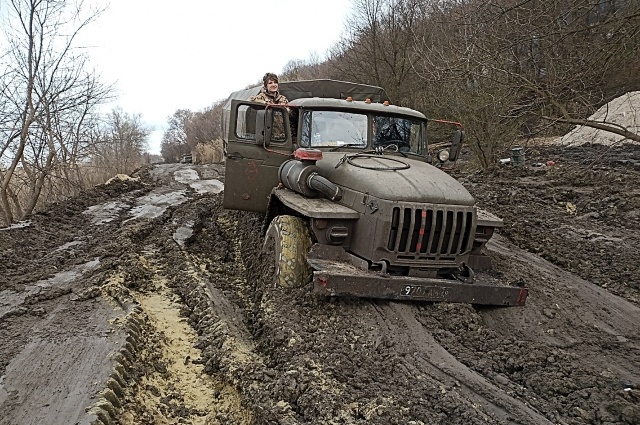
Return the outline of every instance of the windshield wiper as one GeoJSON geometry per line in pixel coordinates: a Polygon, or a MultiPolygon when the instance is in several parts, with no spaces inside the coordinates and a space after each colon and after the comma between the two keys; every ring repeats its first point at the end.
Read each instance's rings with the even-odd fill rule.
{"type": "Polygon", "coordinates": [[[406,155],[417,156],[423,158],[427,157],[424,155],[409,151],[407,152],[402,152],[406,155]]]}
{"type": "Polygon", "coordinates": [[[346,144],[338,146],[332,148],[328,150],[332,152],[334,151],[337,151],[342,148],[349,147],[365,147],[361,144],[349,143],[351,144],[346,144]]]}

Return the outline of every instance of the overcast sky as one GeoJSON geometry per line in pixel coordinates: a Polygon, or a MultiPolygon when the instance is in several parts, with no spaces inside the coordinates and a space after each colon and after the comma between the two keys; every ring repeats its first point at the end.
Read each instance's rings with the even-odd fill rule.
{"type": "Polygon", "coordinates": [[[97,68],[104,82],[115,82],[120,99],[115,103],[128,113],[140,113],[145,123],[156,130],[151,136],[150,151],[159,153],[162,133],[166,127],[167,118],[178,109],[201,110],[218,100],[226,98],[231,92],[260,81],[265,72],[279,73],[290,59],[308,59],[313,52],[324,58],[328,49],[340,39],[350,5],[349,0],[218,0],[214,1],[194,0],[169,1],[159,0],[90,0],[97,4],[110,4],[109,8],[94,22],[84,29],[79,42],[88,49],[92,64],[97,68]]]}

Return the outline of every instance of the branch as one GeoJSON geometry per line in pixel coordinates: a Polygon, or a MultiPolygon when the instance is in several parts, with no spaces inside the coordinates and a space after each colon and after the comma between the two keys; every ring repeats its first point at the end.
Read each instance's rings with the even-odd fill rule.
{"type": "Polygon", "coordinates": [[[617,124],[583,119],[565,118],[554,118],[546,116],[542,116],[543,119],[556,122],[578,125],[581,125],[597,129],[613,133],[622,136],[627,139],[634,140],[632,141],[640,142],[640,134],[635,133],[617,124]]]}

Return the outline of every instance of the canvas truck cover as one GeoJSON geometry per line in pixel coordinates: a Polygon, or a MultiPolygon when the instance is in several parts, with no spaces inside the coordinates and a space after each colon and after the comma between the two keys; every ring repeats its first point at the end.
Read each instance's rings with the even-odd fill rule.
{"type": "MultiPolygon", "coordinates": [[[[279,85],[279,91],[283,95],[290,101],[302,98],[322,98],[345,99],[349,97],[357,101],[363,101],[368,98],[375,103],[379,103],[390,100],[382,87],[327,79],[319,79],[317,80],[308,80],[281,82],[279,85]]],[[[229,119],[231,111],[231,100],[248,100],[252,97],[260,93],[262,86],[256,86],[250,88],[237,91],[232,93],[223,106],[223,138],[226,140],[228,136],[229,126],[229,119]]]]}

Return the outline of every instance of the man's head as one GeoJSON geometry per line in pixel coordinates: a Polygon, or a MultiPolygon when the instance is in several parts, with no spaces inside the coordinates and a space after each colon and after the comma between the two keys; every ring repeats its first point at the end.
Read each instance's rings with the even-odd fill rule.
{"type": "Polygon", "coordinates": [[[278,84],[279,84],[277,75],[273,73],[266,73],[263,78],[263,82],[264,88],[268,91],[266,92],[274,93],[278,91],[278,84]]]}

